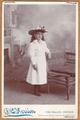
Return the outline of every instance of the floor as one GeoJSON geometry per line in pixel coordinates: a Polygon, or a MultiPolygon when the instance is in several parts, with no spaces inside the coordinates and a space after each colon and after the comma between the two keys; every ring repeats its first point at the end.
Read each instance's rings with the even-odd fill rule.
{"type": "Polygon", "coordinates": [[[4,104],[74,104],[75,102],[74,86],[71,90],[70,93],[70,98],[68,101],[66,98],[66,92],[65,88],[54,84],[50,83],[51,84],[50,87],[50,93],[47,92],[47,85],[45,85],[41,86],[41,96],[35,96],[33,93],[34,87],[30,85],[25,82],[21,81],[22,82],[18,81],[15,80],[11,81],[12,80],[5,82],[4,87],[4,104]]]}

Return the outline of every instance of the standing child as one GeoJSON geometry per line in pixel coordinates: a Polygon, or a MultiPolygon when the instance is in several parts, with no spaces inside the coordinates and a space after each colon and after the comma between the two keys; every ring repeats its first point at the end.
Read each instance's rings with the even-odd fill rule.
{"type": "Polygon", "coordinates": [[[30,64],[28,72],[27,78],[26,80],[29,84],[34,85],[34,94],[38,96],[42,95],[40,93],[40,85],[47,84],[47,64],[46,57],[47,55],[49,59],[51,57],[49,49],[47,47],[46,43],[44,39],[44,33],[47,32],[44,28],[45,27],[40,28],[42,27],[35,29],[29,31],[29,34],[32,36],[30,45],[29,46],[29,50],[30,64]]]}

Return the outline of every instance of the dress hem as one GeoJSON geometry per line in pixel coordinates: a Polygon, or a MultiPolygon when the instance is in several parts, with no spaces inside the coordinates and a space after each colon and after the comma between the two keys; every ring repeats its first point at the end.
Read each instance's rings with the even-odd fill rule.
{"type": "Polygon", "coordinates": [[[47,84],[47,82],[45,83],[33,83],[27,82],[28,84],[35,85],[43,85],[47,84]]]}

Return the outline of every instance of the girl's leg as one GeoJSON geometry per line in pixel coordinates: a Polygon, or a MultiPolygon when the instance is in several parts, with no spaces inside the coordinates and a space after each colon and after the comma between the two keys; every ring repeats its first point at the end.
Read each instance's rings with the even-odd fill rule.
{"type": "Polygon", "coordinates": [[[41,86],[39,85],[38,84],[38,90],[40,94],[40,92],[41,86]]]}
{"type": "Polygon", "coordinates": [[[34,85],[34,94],[38,96],[42,95],[40,93],[40,85],[34,85]]]}

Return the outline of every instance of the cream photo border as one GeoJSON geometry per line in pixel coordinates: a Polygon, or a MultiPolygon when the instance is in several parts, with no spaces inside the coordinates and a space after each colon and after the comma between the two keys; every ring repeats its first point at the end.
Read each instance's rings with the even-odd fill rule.
{"type": "MultiPolygon", "coordinates": [[[[72,118],[76,119],[78,116],[78,60],[77,62],[78,58],[78,2],[68,2],[70,3],[64,2],[19,2],[15,1],[17,2],[3,2],[2,5],[2,86],[1,84],[2,88],[1,87],[2,91],[2,101],[1,99],[2,103],[1,102],[2,106],[2,118],[9,118],[7,117],[9,116],[5,117],[4,110],[6,108],[14,108],[12,107],[18,108],[25,109],[23,108],[27,109],[26,108],[31,110],[32,109],[36,111],[36,112],[32,117],[30,116],[25,116],[27,117],[23,116],[23,117],[20,116],[17,118],[45,118],[43,119],[48,118],[46,119],[50,118],[53,119],[51,118],[56,119],[56,118],[59,119],[72,119],[72,118]],[[28,104],[24,105],[25,104],[19,105],[20,104],[14,105],[4,105],[4,5],[6,4],[11,4],[13,5],[18,4],[22,5],[23,4],[29,5],[30,3],[30,5],[39,4],[44,5],[42,4],[46,5],[49,4],[47,5],[58,4],[62,4],[69,5],[76,4],[76,34],[75,32],[76,36],[76,73],[75,71],[76,77],[75,77],[76,79],[76,86],[75,84],[76,91],[75,104],[73,105],[52,105],[54,104],[48,105],[49,104],[43,105],[37,105],[39,104],[33,105],[28,104]],[[47,111],[53,111],[51,112],[55,111],[55,113],[53,116],[53,113],[45,113],[45,109],[47,111]],[[57,114],[56,116],[57,111],[62,111],[60,112],[62,112],[61,115],[58,116],[57,114]],[[70,113],[68,113],[68,115],[64,113],[63,111],[70,111],[70,113]],[[56,111],[54,110],[58,110],[56,111]],[[72,111],[72,115],[71,113],[72,111]],[[73,114],[74,112],[74,116],[73,114]]],[[[8,117],[11,118],[16,118],[18,117],[8,117]]]]}

